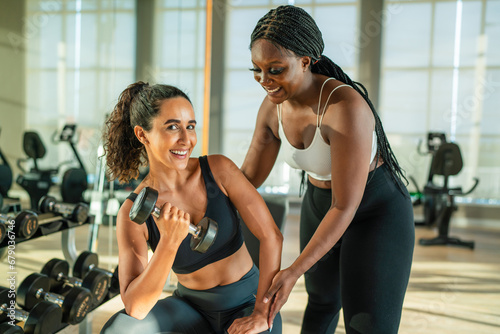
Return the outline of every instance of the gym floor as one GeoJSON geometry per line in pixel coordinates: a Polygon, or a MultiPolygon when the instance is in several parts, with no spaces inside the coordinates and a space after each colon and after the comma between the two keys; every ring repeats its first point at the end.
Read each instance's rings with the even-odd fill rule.
{"type": "MultiPolygon", "coordinates": [[[[404,305],[400,328],[400,333],[454,333],[500,333],[500,223],[499,214],[490,214],[488,218],[474,219],[467,219],[460,215],[461,209],[452,220],[450,235],[459,237],[465,240],[475,240],[476,248],[472,250],[450,246],[422,247],[416,242],[412,272],[404,305]]],[[[15,263],[18,283],[30,273],[40,271],[44,263],[54,257],[63,258],[61,247],[61,233],[50,235],[16,245],[15,263]]],[[[307,298],[302,277],[298,282],[282,312],[284,323],[284,333],[290,334],[300,333],[301,318],[307,298]]],[[[298,233],[299,205],[291,205],[284,228],[283,266],[287,266],[298,256],[298,233]]],[[[114,231],[103,225],[99,230],[98,247],[100,267],[112,270],[117,262],[117,249],[113,239],[111,245],[108,238],[110,234],[114,237],[114,231]]],[[[99,307],[87,316],[87,322],[92,333],[98,333],[108,318],[124,306],[118,296],[99,307]]],[[[89,226],[75,227],[76,247],[78,253],[88,248],[89,226]]],[[[416,230],[416,240],[435,236],[436,230],[419,226],[416,230]]],[[[6,282],[7,264],[5,260],[0,264],[1,282],[6,282]]],[[[68,326],[59,333],[80,333],[80,326],[68,326]]],[[[336,333],[346,333],[341,319],[336,333]]],[[[175,285],[175,277],[170,281],[175,285]]]]}

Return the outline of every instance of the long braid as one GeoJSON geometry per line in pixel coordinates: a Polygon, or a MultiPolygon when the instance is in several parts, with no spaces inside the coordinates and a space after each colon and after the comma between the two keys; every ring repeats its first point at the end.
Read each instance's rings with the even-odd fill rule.
{"type": "Polygon", "coordinates": [[[250,49],[253,43],[259,39],[266,39],[272,43],[280,49],[284,49],[292,52],[299,57],[308,56],[312,58],[311,72],[321,74],[335,78],[340,81],[351,86],[362,96],[369,106],[375,118],[375,128],[377,140],[378,152],[384,161],[390,169],[392,177],[400,187],[404,187],[402,179],[408,184],[407,180],[402,169],[399,164],[389,143],[381,122],[380,118],[368,96],[367,90],[361,83],[353,81],[341,68],[326,56],[322,54],[324,48],[324,44],[321,32],[312,17],[304,9],[294,6],[289,5],[285,6],[280,6],[271,10],[259,20],[251,36],[250,49]]]}
{"type": "Polygon", "coordinates": [[[390,169],[393,176],[397,176],[400,180],[404,179],[407,185],[408,181],[401,168],[389,143],[379,116],[368,96],[367,90],[361,83],[353,81],[339,66],[326,56],[322,55],[319,61],[311,67],[312,72],[329,76],[334,77],[342,82],[351,86],[362,96],[369,106],[375,118],[375,127],[378,149],[384,161],[390,169]]]}

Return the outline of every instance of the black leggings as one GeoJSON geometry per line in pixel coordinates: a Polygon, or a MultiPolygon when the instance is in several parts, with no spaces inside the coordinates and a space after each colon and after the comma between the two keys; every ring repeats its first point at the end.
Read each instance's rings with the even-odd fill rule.
{"type": "MultiPolygon", "coordinates": [[[[142,321],[129,316],[123,310],[112,316],[102,329],[100,333],[111,334],[136,333],[151,334],[155,333],[170,334],[214,334],[225,333],[235,319],[251,315],[253,311],[259,276],[259,270],[254,266],[244,277],[237,282],[227,285],[219,286],[206,290],[191,290],[179,284],[172,296],[159,300],[153,308],[142,321]]],[[[273,324],[272,333],[281,334],[281,318],[278,313],[273,324]]]]}
{"type": "MultiPolygon", "coordinates": [[[[406,197],[392,179],[388,168],[383,165],[377,168],[372,178],[373,170],[369,175],[370,180],[367,185],[360,205],[351,223],[338,243],[316,264],[305,275],[305,283],[308,296],[308,302],[303,319],[302,334],[311,334],[334,333],[338,322],[340,308],[343,312],[346,333],[378,333],[389,334],[398,332],[404,298],[410,274],[414,244],[414,223],[412,206],[409,195],[406,197]]],[[[302,252],[331,205],[331,190],[318,188],[309,183],[302,203],[300,227],[300,247],[302,252]]]]}

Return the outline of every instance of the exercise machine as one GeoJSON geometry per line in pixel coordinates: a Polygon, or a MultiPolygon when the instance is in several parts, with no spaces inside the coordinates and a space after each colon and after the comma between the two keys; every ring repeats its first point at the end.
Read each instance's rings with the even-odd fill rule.
{"type": "Polygon", "coordinates": [[[79,166],[77,167],[70,168],[64,172],[61,183],[61,193],[62,201],[66,203],[78,203],[84,201],[83,196],[84,191],[87,190],[88,185],[87,180],[87,172],[79,154],[76,148],[76,142],[73,141],[76,133],[76,124],[66,124],[60,134],[58,140],[53,138],[53,141],[57,143],[62,142],[67,142],[71,148],[77,161],[79,166]]]}
{"type": "MultiPolygon", "coordinates": [[[[40,200],[43,196],[47,195],[50,189],[55,183],[53,178],[59,173],[60,167],[73,161],[66,161],[60,164],[56,168],[46,169],[40,169],[37,162],[46,155],[46,150],[45,146],[37,132],[33,131],[28,131],[24,133],[23,142],[23,149],[28,158],[18,160],[18,166],[24,173],[18,176],[16,182],[27,191],[30,197],[30,203],[32,209],[37,208],[40,200]],[[33,160],[33,168],[28,172],[21,165],[29,159],[33,160]]],[[[70,168],[64,172],[60,185],[62,201],[66,203],[76,203],[83,202],[83,194],[87,187],[87,174],[85,168],[76,148],[74,141],[76,130],[76,124],[66,124],[58,136],[56,131],[51,140],[56,144],[63,142],[67,142],[72,150],[79,166],[75,168],[70,168]]]]}
{"type": "MultiPolygon", "coordinates": [[[[423,202],[419,203],[424,205],[424,213],[426,213],[423,225],[431,226],[436,225],[438,228],[438,236],[430,239],[420,239],[419,244],[424,246],[435,245],[455,245],[474,249],[474,241],[462,241],[460,238],[449,237],[449,227],[452,215],[458,208],[455,201],[455,196],[464,196],[472,193],[479,183],[479,178],[473,178],[474,182],[473,186],[467,191],[463,191],[461,187],[450,187],[449,182],[450,177],[459,174],[463,167],[463,161],[460,149],[458,144],[451,142],[443,142],[434,150],[430,168],[428,181],[423,190],[422,195],[423,202]],[[435,175],[443,178],[443,184],[437,184],[434,180],[435,175]]],[[[416,182],[410,178],[418,189],[416,182]]]]}
{"type": "Polygon", "coordinates": [[[13,180],[13,176],[11,167],[3,153],[1,149],[0,150],[0,194],[3,198],[7,198],[8,196],[8,192],[12,184],[13,180]]]}
{"type": "Polygon", "coordinates": [[[10,197],[8,193],[12,185],[13,181],[13,174],[12,169],[8,161],[0,148],[0,213],[17,212],[21,211],[21,206],[19,198],[10,197]]]}
{"type": "MultiPolygon", "coordinates": [[[[443,195],[436,194],[430,191],[426,191],[426,187],[431,188],[437,187],[434,181],[434,175],[432,169],[430,169],[428,175],[426,183],[423,190],[420,189],[417,182],[414,177],[410,175],[408,178],[413,184],[416,189],[415,198],[413,202],[413,206],[423,206],[423,220],[415,221],[415,225],[420,226],[430,226],[434,224],[437,217],[437,213],[441,211],[446,199],[443,195]]],[[[431,155],[432,159],[441,145],[442,144],[447,142],[445,133],[437,132],[429,132],[427,135],[427,150],[425,153],[421,147],[422,141],[419,140],[417,151],[421,156],[431,155]]]]}
{"type": "Polygon", "coordinates": [[[44,158],[46,154],[46,148],[37,132],[33,131],[28,131],[24,133],[23,140],[23,149],[28,158],[24,159],[19,159],[17,162],[18,167],[24,173],[17,177],[16,182],[27,191],[30,197],[30,205],[32,209],[36,208],[41,197],[47,194],[53,183],[52,177],[58,173],[58,169],[42,169],[38,167],[38,160],[44,158]],[[33,167],[28,171],[21,165],[29,159],[32,159],[33,163],[33,167]]]}

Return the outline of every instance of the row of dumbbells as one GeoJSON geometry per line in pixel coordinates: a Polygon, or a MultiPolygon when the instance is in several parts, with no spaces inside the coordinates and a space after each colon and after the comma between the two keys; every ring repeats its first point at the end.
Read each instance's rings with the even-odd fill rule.
{"type": "Polygon", "coordinates": [[[11,304],[12,290],[0,286],[0,333],[28,333],[39,334],[56,333],[65,323],[75,325],[84,320],[88,312],[119,293],[118,267],[112,272],[98,267],[98,258],[97,254],[85,251],[79,255],[73,267],[73,277],[69,276],[69,264],[66,260],[54,259],[47,262],[43,267],[40,273],[33,273],[26,277],[18,287],[16,301],[21,308],[14,308],[11,304]],[[11,321],[13,317],[19,324],[14,326],[11,321]],[[23,323],[23,327],[17,326],[23,323]]]}
{"type": "MultiPolygon", "coordinates": [[[[26,239],[30,238],[37,232],[39,225],[38,213],[30,210],[24,210],[16,215],[4,214],[0,214],[0,244],[6,236],[7,229],[9,229],[12,222],[14,223],[12,228],[16,236],[26,239]]],[[[82,223],[86,221],[89,215],[89,206],[84,203],[73,204],[58,202],[53,196],[45,196],[40,199],[38,209],[40,213],[54,213],[59,214],[73,222],[82,223]]]]}

